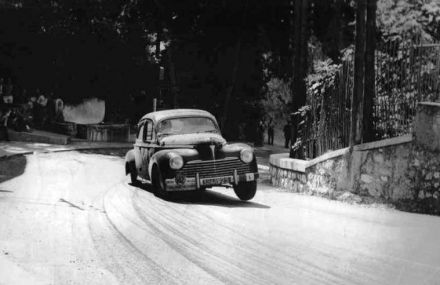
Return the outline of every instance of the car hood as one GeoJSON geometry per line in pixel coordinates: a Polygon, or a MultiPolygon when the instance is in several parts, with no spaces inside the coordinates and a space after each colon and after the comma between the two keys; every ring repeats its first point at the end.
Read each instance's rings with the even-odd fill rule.
{"type": "Polygon", "coordinates": [[[202,143],[209,143],[211,142],[215,144],[226,144],[226,141],[221,135],[212,133],[195,133],[193,134],[187,134],[171,135],[163,137],[159,141],[160,145],[194,145],[202,143]]]}

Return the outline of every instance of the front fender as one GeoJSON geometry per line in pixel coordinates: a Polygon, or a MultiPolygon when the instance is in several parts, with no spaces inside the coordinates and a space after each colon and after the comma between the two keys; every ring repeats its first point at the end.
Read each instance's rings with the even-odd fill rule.
{"type": "Polygon", "coordinates": [[[157,165],[164,178],[168,178],[174,175],[175,171],[169,168],[169,153],[175,153],[181,155],[185,163],[188,161],[198,159],[198,154],[197,150],[188,148],[179,148],[177,149],[167,149],[161,150],[157,152],[151,157],[148,170],[151,178],[153,166],[157,165]]]}
{"type": "Polygon", "coordinates": [[[251,171],[256,173],[257,171],[258,173],[258,167],[254,148],[246,144],[242,143],[234,143],[223,146],[223,153],[224,151],[226,157],[231,156],[236,157],[240,157],[240,152],[244,149],[250,149],[254,153],[254,157],[252,161],[253,162],[250,162],[251,171]]]}
{"type": "Polygon", "coordinates": [[[243,149],[249,149],[253,150],[254,149],[250,146],[246,144],[242,143],[230,143],[232,144],[227,144],[223,146],[222,150],[226,153],[238,153],[243,149]]]}

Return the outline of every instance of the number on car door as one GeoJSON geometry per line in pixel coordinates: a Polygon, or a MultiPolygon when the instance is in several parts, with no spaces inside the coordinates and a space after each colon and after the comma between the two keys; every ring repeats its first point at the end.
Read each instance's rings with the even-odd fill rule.
{"type": "Polygon", "coordinates": [[[146,120],[144,125],[143,132],[143,146],[141,152],[142,158],[142,162],[143,166],[142,167],[141,176],[147,179],[149,179],[148,171],[150,158],[151,158],[153,146],[153,122],[149,120],[146,120]]]}
{"type": "Polygon", "coordinates": [[[138,131],[135,143],[134,145],[135,161],[137,171],[140,175],[140,171],[142,168],[142,155],[141,151],[143,142],[144,124],[144,122],[140,122],[138,126],[138,131]]]}

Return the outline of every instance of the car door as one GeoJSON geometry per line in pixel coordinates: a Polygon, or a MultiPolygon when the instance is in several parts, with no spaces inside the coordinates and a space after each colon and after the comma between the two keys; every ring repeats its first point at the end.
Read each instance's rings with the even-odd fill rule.
{"type": "Polygon", "coordinates": [[[143,121],[138,124],[138,130],[134,146],[135,160],[136,168],[139,175],[141,173],[143,157],[142,159],[142,149],[144,146],[143,138],[144,132],[144,125],[145,121],[143,121]]]}
{"type": "Polygon", "coordinates": [[[148,168],[151,156],[154,154],[155,145],[154,142],[153,125],[153,121],[147,119],[145,122],[143,130],[143,146],[141,150],[141,155],[143,159],[142,165],[143,163],[142,170],[139,172],[143,178],[149,179],[148,168]]]}

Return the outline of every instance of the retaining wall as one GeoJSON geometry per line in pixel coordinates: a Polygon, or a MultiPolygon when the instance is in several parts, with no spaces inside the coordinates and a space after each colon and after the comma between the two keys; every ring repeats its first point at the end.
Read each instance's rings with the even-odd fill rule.
{"type": "Polygon", "coordinates": [[[416,119],[414,136],[410,135],[363,144],[331,152],[309,161],[289,159],[287,154],[272,155],[270,159],[270,172],[273,185],[281,187],[288,191],[305,193],[336,198],[352,194],[357,195],[358,199],[379,199],[400,205],[404,203],[409,204],[418,211],[440,214],[440,104],[434,103],[419,103],[416,119]]]}

